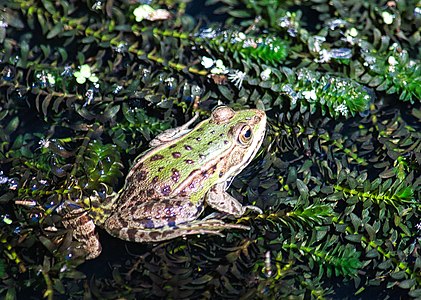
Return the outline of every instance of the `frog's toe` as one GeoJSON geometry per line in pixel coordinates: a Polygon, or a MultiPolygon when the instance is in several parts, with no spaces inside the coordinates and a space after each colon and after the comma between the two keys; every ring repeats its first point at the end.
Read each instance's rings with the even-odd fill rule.
{"type": "Polygon", "coordinates": [[[252,210],[258,213],[259,214],[263,214],[263,212],[259,207],[251,205],[246,205],[248,206],[244,206],[244,212],[247,209],[252,210]]]}

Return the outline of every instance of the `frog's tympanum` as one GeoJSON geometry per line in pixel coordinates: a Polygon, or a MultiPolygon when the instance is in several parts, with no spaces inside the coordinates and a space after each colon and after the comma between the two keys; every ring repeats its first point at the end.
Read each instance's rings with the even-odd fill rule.
{"type": "MultiPolygon", "coordinates": [[[[242,216],[248,208],[261,213],[260,208],[253,206],[243,206],[226,191],[235,176],[247,166],[256,154],[264,137],[266,125],[266,116],[263,110],[253,109],[236,111],[226,106],[220,106],[213,110],[210,118],[203,121],[192,129],[187,128],[197,119],[198,115],[181,127],[167,130],[150,142],[151,149],[141,155],[129,172],[122,190],[102,204],[102,207],[92,208],[91,213],[97,225],[104,227],[109,234],[124,240],[138,242],[154,242],[166,240],[181,236],[195,234],[217,234],[226,229],[248,229],[243,225],[226,223],[216,217],[207,217],[198,219],[206,204],[220,212],[238,217],[242,216]]],[[[87,258],[93,258],[99,255],[101,248],[94,231],[94,222],[85,216],[66,223],[74,230],[74,237],[83,243],[84,247],[89,253],[87,258]]]]}

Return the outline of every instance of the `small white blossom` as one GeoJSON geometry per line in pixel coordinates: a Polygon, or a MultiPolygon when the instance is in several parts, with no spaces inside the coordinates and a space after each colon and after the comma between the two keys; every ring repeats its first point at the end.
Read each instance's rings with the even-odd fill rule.
{"type": "Polygon", "coordinates": [[[137,22],[140,22],[145,19],[150,21],[163,20],[169,19],[171,15],[170,15],[169,11],[163,9],[158,9],[156,10],[150,6],[146,4],[143,4],[136,8],[133,12],[135,16],[137,22]]]}
{"type": "Polygon", "coordinates": [[[92,9],[95,10],[101,10],[103,6],[103,5],[102,1],[97,1],[92,5],[92,9]]]}
{"type": "Polygon", "coordinates": [[[261,72],[260,76],[263,81],[265,81],[269,79],[270,77],[271,72],[272,72],[270,68],[265,69],[263,72],[261,72]]]}
{"type": "Polygon", "coordinates": [[[383,11],[381,15],[383,19],[384,23],[389,25],[392,24],[395,17],[394,15],[386,11],[383,11]]]}
{"type": "Polygon", "coordinates": [[[141,5],[134,10],[133,13],[135,17],[137,22],[141,22],[143,19],[147,19],[151,13],[152,14],[155,10],[150,6],[145,4],[143,5],[141,5]]]}
{"type": "Polygon", "coordinates": [[[315,59],[316,62],[321,63],[326,63],[330,61],[332,57],[330,52],[328,50],[324,49],[319,52],[319,59],[315,59]]]}
{"type": "Polygon", "coordinates": [[[79,67],[79,71],[74,72],[74,74],[72,74],[76,77],[76,81],[80,84],[84,84],[85,83],[87,79],[93,83],[94,83],[98,82],[99,78],[93,73],[92,74],[91,69],[89,65],[85,64],[79,67]]]}
{"type": "Polygon", "coordinates": [[[341,114],[346,117],[348,114],[348,109],[346,105],[342,103],[343,104],[338,105],[335,109],[335,111],[340,113],[341,114]]]}
{"type": "Polygon", "coordinates": [[[348,29],[345,34],[349,33],[347,34],[352,37],[356,37],[358,34],[358,30],[356,28],[352,27],[353,28],[348,29]]]}
{"type": "Polygon", "coordinates": [[[211,72],[213,74],[224,74],[228,73],[228,70],[224,65],[222,61],[223,60],[218,59],[215,63],[215,67],[211,69],[210,73],[211,72]]]}
{"type": "Polygon", "coordinates": [[[326,40],[326,38],[322,36],[314,36],[314,40],[313,47],[315,47],[311,50],[314,52],[320,52],[321,50],[321,46],[326,40]]]}
{"type": "Polygon", "coordinates": [[[43,148],[48,148],[50,145],[50,141],[47,137],[46,139],[42,138],[39,142],[39,145],[43,148]]]}
{"type": "Polygon", "coordinates": [[[317,96],[315,90],[310,90],[312,91],[306,91],[302,92],[303,95],[305,99],[309,100],[313,100],[313,101],[317,99],[317,96]]]}
{"type": "Polygon", "coordinates": [[[398,64],[398,62],[395,57],[391,56],[388,58],[388,63],[392,66],[396,66],[394,65],[398,64]]]}
{"type": "Polygon", "coordinates": [[[419,223],[414,226],[419,230],[421,230],[421,223],[419,223]]]}
{"type": "Polygon", "coordinates": [[[47,79],[50,85],[53,86],[55,85],[56,81],[55,82],[55,78],[51,73],[47,73],[47,79]]]}
{"type": "Polygon", "coordinates": [[[229,80],[234,83],[235,86],[239,89],[241,88],[243,81],[246,75],[246,73],[239,70],[234,70],[234,72],[229,74],[228,77],[229,80]]]}
{"type": "Polygon", "coordinates": [[[211,58],[205,56],[203,57],[202,58],[201,63],[206,69],[210,68],[214,65],[215,61],[211,58]]]}

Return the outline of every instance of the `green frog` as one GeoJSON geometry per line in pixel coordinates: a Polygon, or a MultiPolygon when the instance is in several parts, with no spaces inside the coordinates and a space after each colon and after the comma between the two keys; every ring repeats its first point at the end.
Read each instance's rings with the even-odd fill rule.
{"type": "Polygon", "coordinates": [[[102,250],[97,236],[94,232],[95,224],[102,226],[111,235],[127,241],[142,242],[157,242],[191,234],[219,234],[226,229],[248,229],[248,227],[240,224],[229,224],[212,215],[198,220],[206,204],[218,211],[239,218],[249,209],[261,214],[262,212],[258,207],[249,205],[245,206],[226,192],[234,177],[246,167],[256,154],[262,143],[266,127],[266,116],[263,110],[253,109],[236,111],[226,106],[219,106],[212,111],[210,118],[199,123],[192,129],[188,128],[197,120],[198,114],[183,126],[165,131],[150,142],[151,149],[140,155],[127,175],[125,184],[120,192],[111,197],[100,206],[92,208],[90,213],[95,223],[86,214],[82,218],[70,220],[74,237],[81,242],[88,254],[88,259],[96,258],[102,250]]]}

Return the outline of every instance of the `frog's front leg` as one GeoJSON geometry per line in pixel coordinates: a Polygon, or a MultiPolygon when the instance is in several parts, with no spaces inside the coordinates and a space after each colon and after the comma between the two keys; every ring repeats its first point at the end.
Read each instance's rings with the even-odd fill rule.
{"type": "Polygon", "coordinates": [[[196,113],[193,118],[186,123],[181,126],[175,128],[171,128],[166,130],[158,135],[152,140],[149,142],[149,146],[152,147],[156,147],[171,141],[184,135],[191,131],[188,127],[196,121],[200,114],[196,113]]]}
{"type": "Polygon", "coordinates": [[[261,209],[255,206],[250,205],[244,206],[236,199],[230,195],[226,191],[226,183],[221,183],[212,187],[206,195],[205,200],[211,207],[219,211],[227,213],[233,215],[238,218],[242,216],[246,211],[248,209],[253,210],[260,214],[263,213],[261,209]]]}

